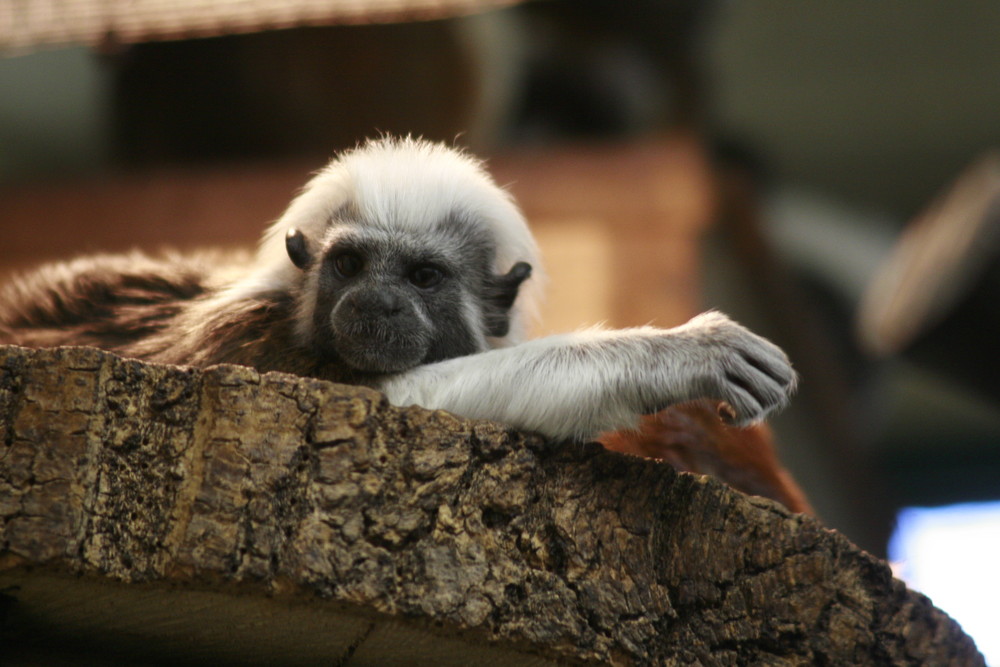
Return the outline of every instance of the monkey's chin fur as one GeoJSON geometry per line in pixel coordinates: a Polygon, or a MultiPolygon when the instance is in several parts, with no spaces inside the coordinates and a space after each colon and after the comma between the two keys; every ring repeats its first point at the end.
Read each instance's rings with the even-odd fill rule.
{"type": "Polygon", "coordinates": [[[416,357],[413,361],[396,360],[398,363],[391,363],[395,360],[379,356],[379,353],[374,349],[369,350],[355,350],[350,353],[340,353],[343,359],[352,369],[366,373],[384,374],[393,373],[400,373],[420,365],[420,357],[416,357]]]}
{"type": "Polygon", "coordinates": [[[367,373],[396,373],[408,370],[423,363],[428,351],[428,343],[424,337],[384,332],[377,335],[367,329],[365,335],[351,336],[339,336],[335,343],[336,352],[346,364],[355,370],[367,373]]]}

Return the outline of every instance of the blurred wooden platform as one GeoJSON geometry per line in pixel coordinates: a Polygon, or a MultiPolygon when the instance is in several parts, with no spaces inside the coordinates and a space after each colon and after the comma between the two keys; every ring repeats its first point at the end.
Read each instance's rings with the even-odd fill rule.
{"type": "MultiPolygon", "coordinates": [[[[696,313],[699,300],[698,241],[712,214],[710,180],[699,144],[689,137],[677,136],[644,143],[551,147],[506,152],[490,158],[490,169],[500,184],[508,185],[524,210],[543,247],[549,278],[548,301],[539,333],[551,333],[603,321],[615,327],[651,323],[671,327],[696,313]]],[[[171,169],[95,177],[73,181],[0,187],[0,225],[4,241],[0,248],[0,273],[26,269],[39,263],[97,251],[253,245],[266,224],[278,217],[297,190],[320,165],[289,162],[210,168],[171,169]]]]}

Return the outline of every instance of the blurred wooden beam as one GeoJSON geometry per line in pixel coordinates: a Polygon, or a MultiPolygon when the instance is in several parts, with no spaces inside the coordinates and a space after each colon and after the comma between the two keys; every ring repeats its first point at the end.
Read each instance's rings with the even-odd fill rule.
{"type": "Polygon", "coordinates": [[[43,46],[74,44],[99,45],[161,40],[175,40],[322,25],[383,23],[435,19],[481,12],[518,3],[523,0],[240,0],[216,3],[193,0],[28,0],[8,4],[0,9],[0,51],[25,51],[43,46]]]}

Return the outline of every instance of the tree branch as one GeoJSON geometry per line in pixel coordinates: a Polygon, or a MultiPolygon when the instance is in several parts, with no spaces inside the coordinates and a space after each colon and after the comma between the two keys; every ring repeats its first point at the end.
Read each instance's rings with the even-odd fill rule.
{"type": "Polygon", "coordinates": [[[676,472],[667,465],[605,451],[596,445],[554,444],[489,423],[462,420],[442,412],[392,407],[375,391],[237,367],[200,370],[145,364],[84,347],[34,351],[0,347],[0,592],[1,641],[24,660],[53,655],[77,658],[97,650],[114,659],[160,663],[375,664],[402,658],[436,664],[540,664],[593,661],[617,664],[866,664],[983,665],[972,642],[951,619],[892,577],[887,566],[809,517],[791,514],[772,501],[745,496],[710,478],[676,472]]]}

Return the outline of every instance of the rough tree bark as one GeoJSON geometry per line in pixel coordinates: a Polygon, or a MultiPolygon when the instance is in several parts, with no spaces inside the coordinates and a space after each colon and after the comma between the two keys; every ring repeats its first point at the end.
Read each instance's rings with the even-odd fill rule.
{"type": "Polygon", "coordinates": [[[0,347],[0,646],[12,663],[101,664],[117,661],[157,664],[543,664],[592,661],[617,664],[983,665],[971,640],[928,600],[892,578],[888,566],[808,517],[791,514],[771,501],[741,495],[713,479],[676,472],[665,465],[604,451],[596,445],[554,444],[486,422],[465,421],[442,412],[392,407],[375,391],[235,367],[200,370],[144,364],[83,347],[34,351],[0,347]]]}

